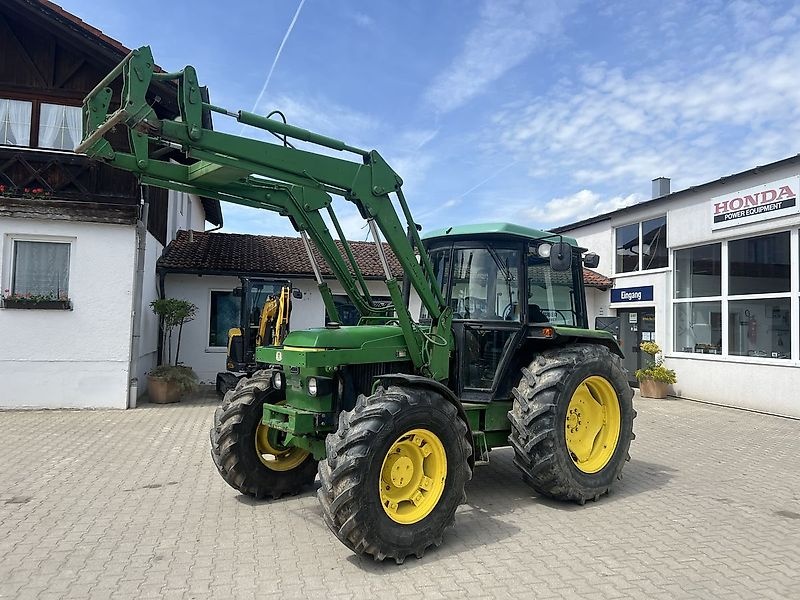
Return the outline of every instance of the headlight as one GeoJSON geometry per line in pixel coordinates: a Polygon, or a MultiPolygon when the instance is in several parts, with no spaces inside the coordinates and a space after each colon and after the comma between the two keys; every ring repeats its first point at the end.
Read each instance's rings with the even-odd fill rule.
{"type": "Polygon", "coordinates": [[[539,245],[537,252],[539,256],[543,258],[549,258],[551,253],[552,245],[547,243],[543,243],[539,245]]]}
{"type": "Polygon", "coordinates": [[[309,396],[317,396],[318,390],[317,382],[316,378],[312,377],[307,380],[307,388],[309,396]]]}
{"type": "Polygon", "coordinates": [[[276,372],[273,376],[273,387],[278,390],[282,389],[283,385],[283,376],[282,372],[276,372]]]}

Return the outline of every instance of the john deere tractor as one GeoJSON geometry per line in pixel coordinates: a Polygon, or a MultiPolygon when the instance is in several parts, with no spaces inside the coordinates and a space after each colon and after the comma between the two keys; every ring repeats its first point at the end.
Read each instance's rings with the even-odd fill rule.
{"type": "Polygon", "coordinates": [[[288,218],[305,245],[331,322],[326,327],[290,332],[281,346],[257,346],[254,357],[261,369],[229,391],[215,413],[210,434],[212,460],[224,480],[239,492],[260,499],[298,493],[320,477],[318,496],[327,526],[351,551],[401,563],[409,555],[421,557],[428,547],[442,543],[476,465],[487,462],[494,447],[511,446],[522,478],[540,495],[581,504],[602,497],[620,477],[633,435],[632,393],[622,366],[620,349],[610,333],[588,330],[582,268],[597,261],[571,238],[509,224],[462,225],[432,232],[421,239],[402,190],[402,181],[376,150],[367,150],[250,112],[233,112],[204,101],[193,66],[171,74],[159,71],[147,46],[133,51],[88,96],[83,106],[84,138],[77,150],[137,175],[143,183],[276,212],[288,218]],[[392,304],[374,302],[333,209],[332,194],[351,202],[368,224],[392,304]],[[362,316],[357,326],[342,326],[312,250],[312,243],[362,316]],[[276,135],[277,144],[205,128],[210,112],[276,135]],[[179,119],[159,118],[150,85],[157,81],[173,83],[180,110],[179,119]],[[404,270],[404,291],[389,269],[387,244],[404,270]],[[128,132],[128,145],[109,142],[108,133],[117,126],[128,132]],[[422,314],[417,320],[408,309],[411,289],[421,300],[422,314]],[[122,77],[121,97],[111,113],[113,82],[122,77]],[[297,141],[325,149],[324,153],[296,147],[297,141]]]}

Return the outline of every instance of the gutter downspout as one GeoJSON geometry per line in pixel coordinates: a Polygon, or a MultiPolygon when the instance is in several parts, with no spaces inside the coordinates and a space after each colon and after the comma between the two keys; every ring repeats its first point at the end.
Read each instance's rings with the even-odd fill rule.
{"type": "MultiPolygon", "coordinates": [[[[138,370],[141,335],[141,307],[143,292],[143,284],[146,256],[146,244],[147,226],[149,214],[149,202],[144,202],[144,192],[140,190],[141,195],[141,216],[136,225],[137,248],[136,255],[136,270],[133,285],[133,304],[131,313],[132,325],[131,350],[129,368],[129,386],[127,408],[135,408],[137,404],[139,383],[138,378],[138,370]]],[[[149,188],[147,193],[149,201],[149,188]]]]}

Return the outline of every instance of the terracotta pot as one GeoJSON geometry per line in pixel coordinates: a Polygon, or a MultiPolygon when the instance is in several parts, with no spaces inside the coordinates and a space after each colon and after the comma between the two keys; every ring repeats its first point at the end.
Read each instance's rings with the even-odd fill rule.
{"type": "Polygon", "coordinates": [[[669,384],[664,382],[656,381],[649,379],[642,379],[640,382],[640,396],[644,398],[664,399],[667,395],[669,384]]]}
{"type": "Polygon", "coordinates": [[[148,398],[151,403],[165,404],[179,402],[182,394],[180,388],[177,383],[165,379],[161,377],[148,376],[148,398]]]}

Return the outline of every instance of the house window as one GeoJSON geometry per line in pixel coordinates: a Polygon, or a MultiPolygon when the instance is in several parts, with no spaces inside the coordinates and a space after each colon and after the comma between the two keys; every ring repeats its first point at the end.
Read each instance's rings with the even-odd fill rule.
{"type": "Polygon", "coordinates": [[[229,329],[239,326],[240,320],[241,300],[241,296],[235,296],[232,291],[221,291],[213,290],[210,292],[209,329],[209,336],[208,347],[223,347],[227,346],[228,334],[229,329]]]}
{"type": "Polygon", "coordinates": [[[14,240],[13,244],[12,265],[12,280],[10,292],[12,296],[38,296],[55,300],[68,298],[70,247],[69,242],[50,242],[14,240]]]}
{"type": "Polygon", "coordinates": [[[38,144],[40,148],[49,148],[63,150],[73,150],[80,141],[82,133],[82,109],[78,107],[42,103],[40,109],[40,120],[38,144]]]}
{"type": "Polygon", "coordinates": [[[30,142],[32,107],[32,103],[24,101],[6,99],[0,98],[0,145],[29,146],[30,142]]]}
{"type": "Polygon", "coordinates": [[[616,273],[624,273],[668,267],[668,251],[666,239],[667,228],[666,215],[656,218],[616,228],[616,273]]]}
{"type": "MultiPolygon", "coordinates": [[[[337,311],[341,320],[340,325],[357,325],[361,315],[357,308],[353,304],[347,295],[334,295],[333,298],[337,311]]],[[[379,303],[391,303],[391,298],[382,296],[372,296],[372,301],[379,303]]],[[[326,309],[325,317],[327,323],[332,321],[332,320],[326,309]]]]}

